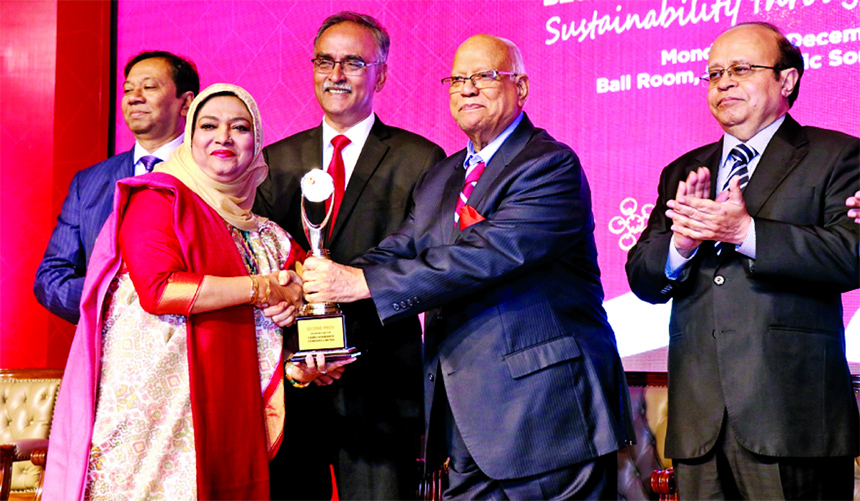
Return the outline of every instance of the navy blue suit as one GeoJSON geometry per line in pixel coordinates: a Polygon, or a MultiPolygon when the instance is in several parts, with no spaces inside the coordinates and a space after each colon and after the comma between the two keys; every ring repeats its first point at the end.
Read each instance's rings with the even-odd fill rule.
{"type": "Polygon", "coordinates": [[[38,302],[50,311],[64,319],[76,324],[79,318],[79,306],[87,264],[97,236],[111,211],[116,181],[133,175],[133,149],[108,159],[78,172],[73,179],[42,261],[37,269],[34,290],[38,302]]]}
{"type": "Polygon", "coordinates": [[[445,439],[435,434],[438,407],[446,402],[434,398],[437,377],[443,380],[451,412],[471,456],[489,478],[501,480],[540,474],[588,461],[622,448],[628,436],[628,394],[614,335],[602,306],[603,292],[599,277],[590,191],[576,154],[525,118],[489,162],[468,201],[486,220],[460,231],[452,221],[456,200],[464,182],[464,149],[425,173],[414,190],[415,207],[402,227],[355,263],[363,269],[375,305],[384,325],[426,310],[425,353],[425,415],[427,419],[428,467],[435,467],[443,457],[434,457],[434,445],[445,439]]]}

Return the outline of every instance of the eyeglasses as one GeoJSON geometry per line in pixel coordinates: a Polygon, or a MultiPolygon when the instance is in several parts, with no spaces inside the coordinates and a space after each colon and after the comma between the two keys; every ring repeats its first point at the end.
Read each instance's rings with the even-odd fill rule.
{"type": "Polygon", "coordinates": [[[463,86],[467,80],[471,81],[472,85],[478,89],[483,89],[491,87],[495,85],[500,75],[504,75],[516,77],[518,73],[493,70],[474,73],[470,76],[453,76],[442,78],[441,81],[443,85],[449,85],[449,89],[451,93],[458,92],[463,86]]]}
{"type": "Polygon", "coordinates": [[[709,69],[706,75],[699,77],[701,81],[704,85],[712,86],[716,85],[722,78],[724,73],[736,80],[743,80],[751,77],[755,69],[767,69],[779,71],[779,67],[747,64],[736,64],[724,69],[719,68],[709,69]]]}
{"type": "Polygon", "coordinates": [[[359,59],[335,60],[328,58],[315,58],[310,61],[313,61],[315,72],[322,74],[327,74],[331,73],[336,65],[340,63],[343,74],[351,76],[361,75],[366,67],[372,65],[380,64],[380,61],[372,62],[366,62],[359,59]]]}

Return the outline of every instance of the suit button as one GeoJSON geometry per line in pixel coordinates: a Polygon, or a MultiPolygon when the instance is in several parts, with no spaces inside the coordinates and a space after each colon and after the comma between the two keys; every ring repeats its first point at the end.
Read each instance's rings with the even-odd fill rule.
{"type": "Polygon", "coordinates": [[[392,307],[395,311],[399,311],[400,309],[400,305],[398,303],[394,303],[393,302],[392,307]]]}
{"type": "Polygon", "coordinates": [[[409,300],[406,300],[407,305],[410,307],[414,306],[413,305],[413,303],[412,299],[407,299],[409,300]]]}
{"type": "Polygon", "coordinates": [[[719,286],[723,285],[725,282],[725,277],[721,275],[716,275],[718,276],[714,277],[714,283],[719,286]]]}
{"type": "Polygon", "coordinates": [[[406,301],[400,301],[400,303],[399,304],[402,309],[406,309],[409,306],[406,301]]]}
{"type": "Polygon", "coordinates": [[[416,296],[412,298],[412,300],[414,303],[415,304],[419,304],[420,302],[420,301],[419,297],[416,296]]]}
{"type": "Polygon", "coordinates": [[[434,382],[435,380],[435,375],[431,373],[427,375],[430,382],[434,382]]]}

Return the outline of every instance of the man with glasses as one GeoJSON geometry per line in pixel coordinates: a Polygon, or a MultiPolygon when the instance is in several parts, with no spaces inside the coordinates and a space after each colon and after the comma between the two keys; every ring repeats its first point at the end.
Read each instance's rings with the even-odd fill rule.
{"type": "Polygon", "coordinates": [[[345,302],[370,299],[385,324],[425,311],[425,408],[428,412],[426,465],[433,471],[449,456],[449,483],[441,497],[465,499],[615,499],[617,490],[617,451],[629,437],[629,399],[614,336],[603,309],[589,187],[575,152],[534,126],[522,110],[530,89],[519,49],[512,42],[484,34],[468,38],[457,50],[450,76],[443,79],[454,119],[469,139],[465,148],[437,165],[421,179],[415,191],[415,207],[403,227],[349,267],[313,258],[306,260],[304,289],[307,300],[345,302]]]}
{"type": "MultiPolygon", "coordinates": [[[[324,114],[321,125],[272,144],[263,150],[271,171],[268,178],[258,190],[254,211],[274,220],[308,249],[302,226],[300,178],[311,169],[327,169],[336,182],[329,248],[332,259],[347,263],[381,241],[404,221],[412,204],[411,192],[420,175],[446,156],[442,148],[413,133],[383,124],[373,112],[373,95],[383,89],[388,72],[389,35],[375,18],[351,12],[341,12],[326,19],[316,34],[312,66],[315,94],[324,114]]],[[[363,353],[347,374],[332,386],[301,389],[286,387],[287,409],[309,409],[315,417],[311,428],[306,418],[287,416],[285,444],[271,465],[272,499],[332,499],[329,465],[333,465],[339,496],[344,499],[406,499],[414,496],[422,426],[421,327],[415,315],[382,327],[370,301],[343,306],[349,343],[363,353]]]]}
{"type": "Polygon", "coordinates": [[[721,140],[686,153],[663,170],[651,219],[628,258],[627,273],[632,290],[643,300],[660,304],[673,299],[669,333],[669,411],[665,454],[673,460],[681,499],[850,499],[854,492],[853,458],[858,455],[858,411],[844,349],[845,343],[840,293],[859,287],[858,232],[845,211],[846,200],[858,187],[860,139],[837,132],[801,126],[787,113],[796,98],[804,68],[801,54],[776,27],[765,23],[745,23],[725,31],[712,45],[705,77],[710,111],[725,132],[721,140]]]}

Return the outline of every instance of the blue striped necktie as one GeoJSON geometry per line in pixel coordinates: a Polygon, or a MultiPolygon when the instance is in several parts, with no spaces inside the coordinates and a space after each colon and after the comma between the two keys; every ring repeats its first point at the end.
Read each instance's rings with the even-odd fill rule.
{"type": "MultiPolygon", "coordinates": [[[[757,152],[754,148],[742,143],[736,146],[730,151],[728,159],[726,163],[726,167],[730,167],[730,172],[724,183],[721,191],[728,190],[731,179],[736,176],[740,176],[739,183],[739,187],[743,192],[749,181],[748,163],[757,156],[757,152]]],[[[715,242],[717,256],[721,256],[723,248],[727,248],[734,247],[729,244],[715,242]]]]}
{"type": "Polygon", "coordinates": [[[748,163],[758,155],[755,149],[743,143],[739,144],[730,151],[726,167],[730,166],[729,174],[725,181],[721,191],[728,189],[731,180],[735,175],[740,176],[739,186],[742,191],[745,188],[749,181],[748,163]]]}

